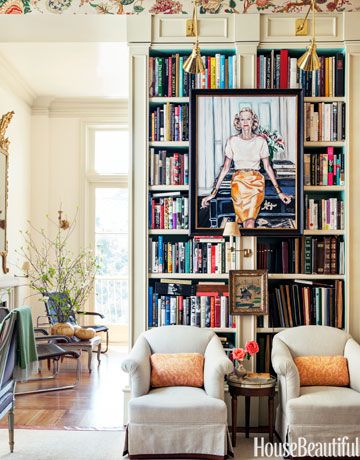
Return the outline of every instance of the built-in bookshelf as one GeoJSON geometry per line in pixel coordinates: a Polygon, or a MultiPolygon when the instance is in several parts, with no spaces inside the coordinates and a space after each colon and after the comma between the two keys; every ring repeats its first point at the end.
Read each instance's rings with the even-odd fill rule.
{"type": "Polygon", "coordinates": [[[226,349],[234,347],[236,343],[236,321],[229,313],[228,274],[230,269],[235,267],[235,261],[229,250],[229,241],[221,237],[215,238],[189,237],[189,230],[189,95],[192,88],[236,88],[236,78],[237,60],[234,50],[205,50],[202,57],[206,71],[201,75],[191,75],[184,72],[181,66],[191,50],[175,50],[151,49],[149,60],[149,102],[148,201],[148,292],[147,327],[155,327],[161,325],[180,324],[211,328],[219,334],[226,349]]]}
{"type": "Polygon", "coordinates": [[[299,70],[295,63],[300,54],[298,49],[280,50],[259,50],[257,59],[257,86],[261,88],[304,88],[304,236],[297,238],[257,238],[257,267],[269,270],[269,314],[257,319],[257,339],[264,350],[257,362],[257,371],[271,371],[270,354],[273,335],[285,328],[310,324],[322,324],[346,329],[346,238],[346,131],[345,58],[343,51],[327,49],[319,51],[321,66],[319,71],[310,73],[299,70]]]}
{"type": "MultiPolygon", "coordinates": [[[[268,370],[272,336],[282,329],[302,324],[326,324],[347,328],[346,300],[347,290],[346,238],[347,142],[347,99],[344,88],[345,74],[345,62],[343,50],[324,49],[320,51],[322,71],[310,74],[299,71],[294,64],[304,49],[263,49],[261,44],[257,51],[257,70],[254,83],[260,88],[304,88],[304,233],[302,237],[277,238],[256,238],[252,268],[267,268],[269,283],[269,314],[256,320],[252,337],[264,342],[266,359],[262,356],[257,364],[257,370],[268,370]]],[[[239,319],[229,315],[228,274],[231,269],[244,268],[239,256],[234,261],[227,238],[210,239],[190,236],[188,228],[190,207],[189,196],[189,93],[192,88],[235,88],[240,79],[237,74],[239,58],[233,49],[222,45],[220,50],[201,49],[206,70],[203,75],[191,76],[182,72],[182,64],[191,49],[151,48],[149,62],[148,199],[148,286],[147,327],[170,324],[187,324],[238,333],[233,345],[240,346],[239,319]]]]}

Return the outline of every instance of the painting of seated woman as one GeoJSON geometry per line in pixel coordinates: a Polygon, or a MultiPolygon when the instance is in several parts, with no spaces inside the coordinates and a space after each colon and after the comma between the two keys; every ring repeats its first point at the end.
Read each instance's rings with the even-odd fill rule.
{"type": "Polygon", "coordinates": [[[301,90],[193,90],[191,101],[191,201],[192,205],[191,224],[191,232],[195,234],[220,233],[227,220],[236,221],[244,234],[302,234],[302,157],[303,153],[302,134],[302,104],[301,90]]]}

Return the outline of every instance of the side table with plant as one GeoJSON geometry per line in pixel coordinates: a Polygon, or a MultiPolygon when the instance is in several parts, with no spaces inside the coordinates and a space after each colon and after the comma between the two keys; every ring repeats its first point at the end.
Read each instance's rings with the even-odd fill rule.
{"type": "Polygon", "coordinates": [[[247,341],[244,348],[235,348],[232,352],[232,359],[234,363],[234,373],[239,377],[243,377],[248,373],[243,363],[245,359],[248,360],[253,356],[259,351],[259,347],[257,341],[247,341]]]}

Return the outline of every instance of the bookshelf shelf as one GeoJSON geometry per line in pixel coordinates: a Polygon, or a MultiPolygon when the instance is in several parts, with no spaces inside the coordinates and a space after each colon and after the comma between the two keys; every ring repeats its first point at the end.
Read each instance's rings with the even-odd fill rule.
{"type": "Polygon", "coordinates": [[[317,191],[322,192],[330,192],[345,191],[345,186],[312,186],[306,185],[308,186],[304,186],[304,191],[315,192],[317,191]]]}
{"type": "Polygon", "coordinates": [[[304,273],[298,274],[292,274],[286,273],[288,274],[278,273],[280,274],[274,273],[269,273],[268,278],[272,280],[290,280],[294,279],[305,280],[321,280],[334,279],[332,280],[341,279],[345,279],[345,275],[333,275],[325,274],[327,275],[317,274],[302,274],[304,273]]]}
{"type": "Polygon", "coordinates": [[[226,280],[229,278],[229,274],[215,274],[193,273],[149,273],[148,277],[151,279],[184,279],[193,280],[191,279],[198,280],[226,280]]]}
{"type": "Polygon", "coordinates": [[[260,327],[256,329],[257,334],[258,333],[277,333],[289,328],[273,327],[275,328],[267,327],[260,327]]]}
{"type": "Polygon", "coordinates": [[[189,97],[150,97],[149,100],[150,104],[154,104],[173,103],[188,103],[189,101],[189,97]]]}
{"type": "Polygon", "coordinates": [[[187,235],[189,234],[189,230],[187,229],[152,229],[154,230],[149,230],[149,235],[165,235],[163,236],[170,235],[187,235]]]}
{"type": "Polygon", "coordinates": [[[154,192],[163,192],[170,191],[168,192],[175,191],[189,191],[189,185],[157,185],[153,186],[149,186],[149,191],[154,192]]]}
{"type": "Polygon", "coordinates": [[[345,145],[345,141],[304,141],[304,147],[326,147],[330,146],[337,147],[344,147],[345,145]]]}
{"type": "Polygon", "coordinates": [[[339,97],[333,96],[335,97],[304,97],[304,102],[345,102],[347,98],[343,97],[339,97]]]}
{"type": "Polygon", "coordinates": [[[149,141],[149,145],[150,147],[169,148],[173,147],[176,148],[181,148],[181,147],[185,148],[189,147],[189,141],[149,141]]]}
{"type": "Polygon", "coordinates": [[[323,236],[330,235],[345,235],[345,230],[304,230],[304,235],[325,235],[323,236]]]}

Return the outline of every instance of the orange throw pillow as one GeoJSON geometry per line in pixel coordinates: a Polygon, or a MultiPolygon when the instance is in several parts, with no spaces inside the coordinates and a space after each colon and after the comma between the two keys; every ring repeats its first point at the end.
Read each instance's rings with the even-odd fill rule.
{"type": "Polygon", "coordinates": [[[300,386],[349,386],[349,375],[347,363],[347,359],[342,356],[307,356],[303,357],[298,357],[293,359],[298,369],[300,377],[300,386]]]}
{"type": "Polygon", "coordinates": [[[156,353],[150,356],[151,364],[151,387],[183,386],[202,387],[204,382],[204,355],[197,353],[161,354],[156,353]]]}

